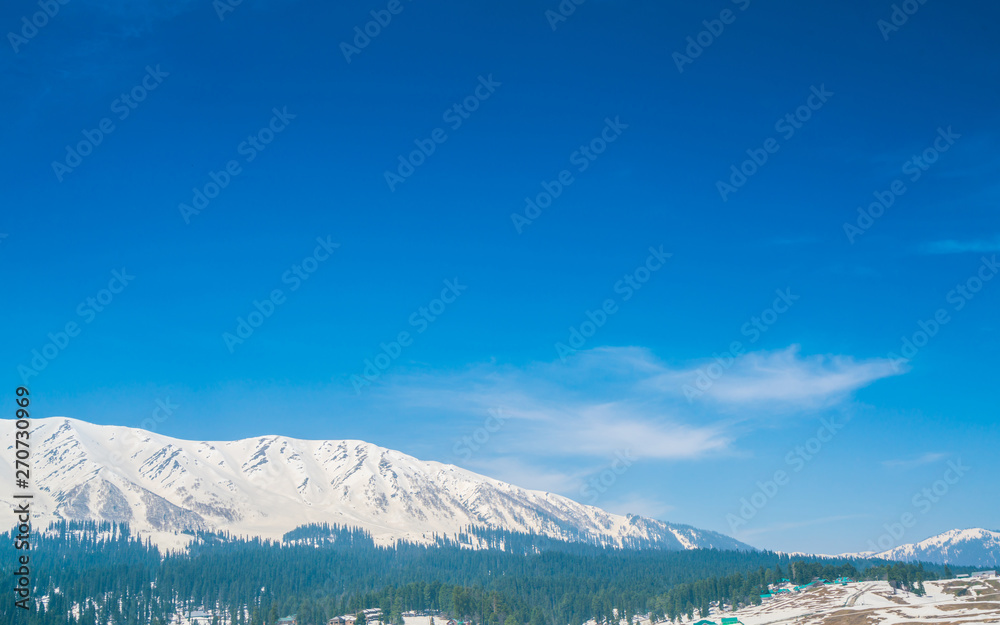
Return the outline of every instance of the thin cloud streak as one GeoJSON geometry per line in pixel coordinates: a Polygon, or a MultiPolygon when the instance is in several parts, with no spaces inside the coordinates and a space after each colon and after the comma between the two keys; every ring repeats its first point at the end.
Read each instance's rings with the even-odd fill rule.
{"type": "Polygon", "coordinates": [[[847,356],[827,355],[801,356],[799,346],[793,345],[783,350],[751,352],[735,359],[727,370],[710,361],[688,369],[664,373],[654,381],[663,390],[673,389],[696,388],[701,382],[707,382],[704,392],[705,398],[721,403],[744,407],[764,402],[781,404],[786,408],[808,409],[826,406],[842,401],[846,396],[880,379],[900,374],[889,359],[881,358],[859,361],[847,356]]]}
{"type": "Polygon", "coordinates": [[[930,243],[924,246],[921,250],[926,254],[939,255],[969,253],[988,253],[1000,251],[1000,234],[991,239],[963,241],[951,240],[943,240],[930,243]]]}
{"type": "Polygon", "coordinates": [[[886,460],[881,463],[884,467],[892,469],[909,469],[928,464],[947,458],[950,454],[937,452],[928,452],[918,457],[904,460],[900,459],[886,460]]]}

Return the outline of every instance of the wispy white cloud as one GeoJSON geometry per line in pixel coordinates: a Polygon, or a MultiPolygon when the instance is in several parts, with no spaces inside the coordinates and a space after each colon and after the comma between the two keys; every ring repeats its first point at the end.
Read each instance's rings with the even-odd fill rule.
{"type": "Polygon", "coordinates": [[[668,503],[631,490],[623,482],[604,489],[588,488],[598,476],[614,475],[613,482],[636,464],[651,462],[696,462],[745,454],[738,441],[759,427],[773,428],[783,423],[842,409],[854,391],[895,373],[887,359],[860,360],[840,355],[802,355],[797,345],[783,350],[752,352],[734,360],[702,400],[689,402],[682,389],[705,362],[676,365],[659,360],[650,350],[637,347],[605,347],[580,351],[565,361],[537,362],[519,366],[482,363],[456,371],[402,371],[387,375],[364,396],[367,409],[421,418],[424,414],[450,426],[440,432],[454,443],[450,459],[441,459],[519,486],[558,493],[611,510],[663,518],[670,510],[668,503]],[[624,456],[630,459],[625,469],[614,461],[624,456]]]}
{"type": "Polygon", "coordinates": [[[895,469],[909,469],[928,464],[947,458],[949,454],[938,452],[929,452],[917,457],[908,459],[898,459],[886,460],[881,463],[885,467],[895,469]]]}
{"type": "Polygon", "coordinates": [[[922,251],[927,254],[947,254],[1000,252],[1000,235],[996,235],[991,239],[968,240],[962,241],[949,239],[932,242],[923,246],[922,251]]]}
{"type": "Polygon", "coordinates": [[[662,389],[744,408],[766,402],[774,409],[803,409],[827,406],[841,401],[850,394],[880,379],[900,374],[901,370],[885,358],[858,360],[848,356],[832,355],[801,356],[799,345],[794,345],[782,350],[751,352],[722,363],[716,360],[704,361],[683,369],[668,371],[651,381],[662,389]]]}
{"type": "Polygon", "coordinates": [[[382,398],[392,404],[469,415],[485,415],[488,410],[500,408],[505,422],[491,437],[490,446],[497,453],[594,458],[610,457],[616,452],[629,450],[637,456],[660,459],[695,458],[728,449],[731,438],[721,424],[689,422],[658,397],[636,393],[636,381],[658,374],[663,368],[646,351],[634,348],[604,348],[580,353],[565,363],[535,363],[523,368],[482,365],[458,372],[395,376],[381,391],[382,398]]]}
{"type": "Polygon", "coordinates": [[[534,363],[521,367],[482,364],[456,372],[401,374],[389,377],[375,395],[387,410],[414,409],[480,419],[491,409],[501,408],[505,424],[489,435],[489,453],[509,456],[607,458],[625,449],[643,459],[688,460],[735,452],[734,443],[758,419],[772,421],[778,403],[785,412],[823,410],[846,400],[851,393],[882,378],[897,374],[887,359],[858,360],[844,356],[802,356],[797,346],[778,351],[749,353],[737,359],[715,380],[707,396],[712,400],[691,405],[684,397],[684,384],[692,384],[702,363],[684,367],[670,367],[646,349],[634,347],[602,348],[583,351],[564,362],[534,363]]]}

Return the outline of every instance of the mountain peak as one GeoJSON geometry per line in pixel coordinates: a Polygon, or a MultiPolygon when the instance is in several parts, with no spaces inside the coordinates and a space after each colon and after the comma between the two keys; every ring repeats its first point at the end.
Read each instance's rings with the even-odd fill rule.
{"type": "MultiPolygon", "coordinates": [[[[451,465],[428,461],[359,440],[304,440],[272,435],[229,441],[188,441],[129,427],[97,425],[63,416],[34,421],[37,520],[42,523],[62,519],[127,522],[135,530],[158,539],[183,531],[225,531],[235,535],[278,539],[296,527],[315,522],[362,528],[383,544],[398,541],[429,542],[428,536],[456,537],[465,527],[482,527],[604,545],[688,549],[702,547],[748,550],[752,547],[720,534],[633,515],[621,516],[547,492],[528,490],[451,465]]],[[[13,468],[6,458],[0,461],[1,479],[13,479],[13,468]]],[[[0,435],[12,438],[13,421],[2,421],[0,435]]]]}
{"type": "Polygon", "coordinates": [[[989,567],[1000,566],[1000,532],[981,528],[965,528],[948,530],[915,543],[900,545],[881,552],[866,552],[840,555],[847,557],[859,557],[904,561],[921,561],[942,564],[989,567]]]}

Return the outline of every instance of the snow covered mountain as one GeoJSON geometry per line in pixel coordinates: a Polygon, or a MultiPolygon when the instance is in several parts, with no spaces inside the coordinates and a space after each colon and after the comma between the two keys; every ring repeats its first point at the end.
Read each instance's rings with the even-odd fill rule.
{"type": "Polygon", "coordinates": [[[903,561],[920,561],[992,568],[1000,566],[1000,532],[977,528],[963,530],[957,529],[948,531],[916,543],[901,545],[883,552],[862,554],[866,557],[880,558],[903,561]]]}
{"type": "MultiPolygon", "coordinates": [[[[37,527],[56,519],[101,520],[128,522],[132,528],[168,546],[179,530],[227,531],[238,536],[258,536],[276,539],[299,525],[322,522],[363,528],[382,544],[401,539],[429,543],[435,535],[454,536],[467,526],[489,527],[604,545],[653,547],[671,550],[698,548],[747,549],[751,547],[722,534],[631,515],[617,515],[546,492],[527,490],[447,464],[421,460],[358,440],[311,441],[269,436],[226,442],[185,441],[138,429],[98,425],[60,417],[33,420],[31,437],[32,453],[33,517],[37,527]]],[[[0,459],[0,483],[13,484],[12,445],[0,459]]],[[[0,440],[13,441],[14,421],[0,420],[0,440]]],[[[14,504],[7,491],[0,494],[4,506],[14,504]]]]}

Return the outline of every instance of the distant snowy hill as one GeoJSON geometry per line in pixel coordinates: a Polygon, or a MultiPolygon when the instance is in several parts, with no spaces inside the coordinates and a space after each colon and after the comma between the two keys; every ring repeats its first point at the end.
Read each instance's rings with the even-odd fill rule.
{"type": "MultiPolygon", "coordinates": [[[[362,527],[381,543],[403,540],[431,542],[434,535],[454,536],[467,526],[487,527],[602,545],[648,547],[675,550],[709,547],[724,549],[752,549],[747,545],[722,534],[630,515],[617,515],[546,492],[527,490],[447,464],[421,461],[410,456],[361,441],[311,441],[269,436],[226,442],[185,441],[138,429],[96,425],[68,418],[34,419],[31,438],[33,487],[39,491],[34,502],[34,522],[39,525],[55,519],[123,521],[161,543],[182,530],[227,531],[236,535],[278,538],[294,528],[312,522],[362,527]]],[[[0,457],[0,482],[13,484],[12,448],[0,457]]],[[[13,441],[14,421],[0,420],[0,440],[13,441]]],[[[0,497],[6,507],[14,504],[5,491],[0,497]]]]}
{"type": "Polygon", "coordinates": [[[845,556],[856,556],[903,561],[920,561],[992,568],[1000,566],[1000,532],[978,528],[950,530],[917,543],[902,545],[879,553],[867,552],[856,554],[841,554],[845,556]]]}

